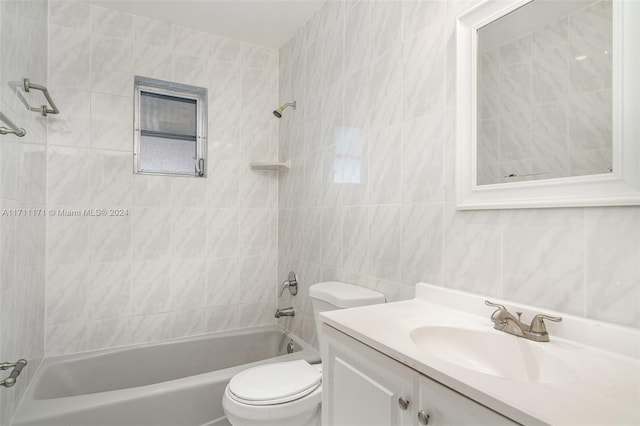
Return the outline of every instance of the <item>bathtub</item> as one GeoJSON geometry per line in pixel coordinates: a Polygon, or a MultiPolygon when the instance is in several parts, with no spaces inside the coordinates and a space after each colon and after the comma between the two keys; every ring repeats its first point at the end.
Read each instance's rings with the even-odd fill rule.
{"type": "Polygon", "coordinates": [[[289,360],[304,359],[311,363],[320,363],[319,353],[303,341],[276,326],[263,326],[141,345],[45,359],[16,412],[12,426],[118,426],[194,426],[198,425],[217,426],[227,425],[221,402],[225,387],[233,375],[242,370],[261,364],[289,360]],[[294,352],[287,355],[287,345],[293,339],[294,352]]]}

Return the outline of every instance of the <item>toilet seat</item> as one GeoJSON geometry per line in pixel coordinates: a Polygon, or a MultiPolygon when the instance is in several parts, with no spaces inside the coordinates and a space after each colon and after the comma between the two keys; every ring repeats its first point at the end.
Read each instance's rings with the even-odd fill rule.
{"type": "Polygon", "coordinates": [[[227,387],[229,397],[237,402],[248,405],[259,406],[282,404],[302,398],[315,391],[321,384],[322,375],[321,370],[303,360],[285,362],[263,365],[240,372],[232,378],[227,387]]]}

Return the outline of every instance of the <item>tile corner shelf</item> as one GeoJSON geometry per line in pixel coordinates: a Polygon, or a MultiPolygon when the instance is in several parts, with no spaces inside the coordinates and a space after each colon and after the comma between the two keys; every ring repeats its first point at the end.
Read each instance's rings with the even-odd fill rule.
{"type": "Polygon", "coordinates": [[[290,169],[290,161],[283,162],[251,162],[250,165],[251,170],[262,171],[272,171],[276,172],[287,171],[290,169]]]}

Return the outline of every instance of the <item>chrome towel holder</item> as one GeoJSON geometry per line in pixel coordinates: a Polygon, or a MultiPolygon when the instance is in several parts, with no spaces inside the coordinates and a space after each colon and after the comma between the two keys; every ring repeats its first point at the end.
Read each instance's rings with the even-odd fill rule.
{"type": "Polygon", "coordinates": [[[8,377],[0,381],[0,386],[11,387],[15,385],[16,381],[22,370],[27,364],[27,360],[21,359],[14,363],[10,363],[6,362],[0,363],[0,370],[6,370],[10,368],[14,368],[13,369],[8,377]]]}
{"type": "Polygon", "coordinates": [[[45,117],[49,114],[59,114],[59,110],[55,104],[48,91],[47,87],[37,84],[31,83],[28,78],[24,78],[23,82],[23,86],[24,90],[28,93],[32,89],[41,91],[45,97],[50,106],[50,109],[47,105],[43,105],[39,107],[29,107],[30,111],[40,112],[43,117],[45,117]]]}
{"type": "Polygon", "coordinates": [[[0,135],[10,134],[14,134],[19,137],[22,137],[26,135],[26,131],[22,128],[20,128],[16,125],[7,117],[0,111],[0,121],[5,123],[10,127],[0,127],[0,135]]]}

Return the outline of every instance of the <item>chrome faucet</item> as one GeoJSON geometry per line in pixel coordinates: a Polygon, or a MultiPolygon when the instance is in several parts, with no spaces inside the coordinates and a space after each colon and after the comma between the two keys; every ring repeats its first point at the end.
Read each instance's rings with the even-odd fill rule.
{"type": "Polygon", "coordinates": [[[278,298],[282,297],[285,289],[288,288],[290,294],[294,296],[297,295],[298,289],[298,281],[296,273],[294,271],[290,271],[288,275],[288,279],[283,282],[278,298]]]}
{"type": "Polygon", "coordinates": [[[556,322],[562,321],[562,318],[543,314],[538,314],[534,316],[530,325],[525,324],[520,320],[522,312],[516,312],[517,318],[513,315],[502,305],[493,303],[485,299],[485,305],[499,308],[490,316],[494,324],[494,329],[508,333],[519,337],[538,342],[549,342],[549,335],[546,329],[546,326],[543,320],[545,319],[556,322]]]}
{"type": "Polygon", "coordinates": [[[275,318],[279,318],[283,316],[291,316],[291,317],[295,316],[295,311],[293,307],[285,307],[287,308],[278,309],[280,308],[277,309],[275,314],[275,318]]]}

